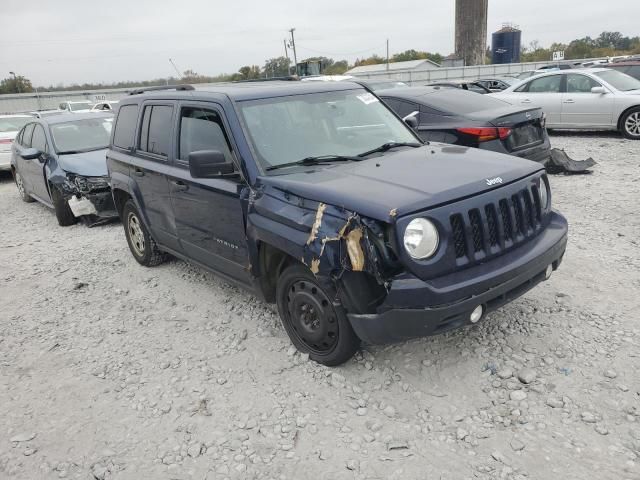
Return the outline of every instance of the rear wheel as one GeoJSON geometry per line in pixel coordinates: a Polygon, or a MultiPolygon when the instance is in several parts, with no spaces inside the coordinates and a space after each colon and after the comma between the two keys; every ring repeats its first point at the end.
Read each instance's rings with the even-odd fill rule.
{"type": "Polygon", "coordinates": [[[22,177],[20,173],[16,170],[13,171],[14,178],[18,191],[20,198],[25,202],[29,203],[34,202],[34,199],[26,192],[26,188],[22,177]]]}
{"type": "Polygon", "coordinates": [[[626,138],[636,140],[640,140],[640,106],[631,110],[625,114],[621,121],[621,129],[623,134],[626,138]]]}
{"type": "Polygon", "coordinates": [[[349,360],[359,348],[360,340],[354,332],[342,307],[334,305],[331,299],[336,296],[324,288],[306,267],[296,264],[288,267],[282,272],[277,285],[277,305],[284,327],[292,342],[300,352],[308,353],[312,360],[328,366],[337,366],[349,360]]]}
{"type": "Polygon", "coordinates": [[[71,210],[69,206],[67,201],[59,190],[55,187],[51,185],[51,194],[55,211],[56,217],[60,226],[69,226],[73,225],[77,223],[77,219],[71,210]]]}
{"type": "Polygon", "coordinates": [[[160,251],[143,222],[137,208],[132,200],[128,200],[125,204],[121,216],[128,244],[132,254],[139,264],[150,267],[158,265],[165,261],[166,255],[164,252],[160,251]]]}

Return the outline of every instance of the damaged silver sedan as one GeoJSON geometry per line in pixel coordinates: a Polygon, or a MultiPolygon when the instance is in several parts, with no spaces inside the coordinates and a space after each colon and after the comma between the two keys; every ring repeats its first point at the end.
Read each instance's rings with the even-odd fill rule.
{"type": "Polygon", "coordinates": [[[11,168],[20,197],[26,202],[38,201],[49,207],[54,209],[58,222],[62,226],[69,226],[82,219],[91,226],[117,217],[112,198],[107,172],[105,152],[111,131],[113,118],[111,114],[94,114],[77,114],[72,117],[60,116],[37,119],[25,125],[16,137],[12,147],[11,168]]]}

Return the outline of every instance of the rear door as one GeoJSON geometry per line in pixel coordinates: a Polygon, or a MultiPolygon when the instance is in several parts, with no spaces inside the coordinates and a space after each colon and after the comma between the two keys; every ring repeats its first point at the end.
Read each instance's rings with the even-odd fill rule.
{"type": "Polygon", "coordinates": [[[34,130],[37,125],[36,123],[31,123],[26,125],[21,136],[21,142],[15,146],[16,155],[15,157],[17,170],[21,175],[27,192],[46,200],[47,197],[41,197],[41,187],[39,187],[42,181],[43,171],[42,167],[38,159],[28,160],[22,158],[20,154],[25,150],[31,147],[34,130]]]}
{"type": "Polygon", "coordinates": [[[604,86],[608,93],[604,94],[596,93],[592,93],[591,89],[595,87],[603,87],[603,85],[586,75],[578,73],[566,74],[566,91],[563,95],[562,118],[562,126],[579,128],[602,127],[611,127],[614,123],[613,117],[614,101],[614,96],[604,86]]]}
{"type": "Polygon", "coordinates": [[[211,179],[192,179],[189,170],[188,157],[191,152],[205,150],[217,150],[222,152],[228,161],[237,164],[233,145],[222,107],[214,103],[184,102],[179,107],[177,157],[168,176],[178,235],[182,250],[191,258],[223,274],[243,283],[249,284],[249,256],[246,238],[244,215],[241,205],[240,192],[246,185],[239,175],[233,175],[211,179]]]}
{"type": "Polygon", "coordinates": [[[35,124],[34,127],[31,140],[31,147],[42,152],[40,157],[32,160],[24,160],[25,169],[28,173],[30,185],[30,193],[46,202],[50,202],[49,191],[47,187],[47,181],[45,173],[45,167],[48,157],[49,149],[45,132],[42,124],[35,124]]]}
{"type": "Polygon", "coordinates": [[[542,108],[547,117],[547,123],[549,127],[557,126],[561,126],[562,122],[562,94],[563,74],[558,74],[537,78],[529,81],[516,89],[515,92],[504,97],[500,96],[496,97],[510,101],[515,105],[520,105],[526,107],[537,107],[542,108]]]}

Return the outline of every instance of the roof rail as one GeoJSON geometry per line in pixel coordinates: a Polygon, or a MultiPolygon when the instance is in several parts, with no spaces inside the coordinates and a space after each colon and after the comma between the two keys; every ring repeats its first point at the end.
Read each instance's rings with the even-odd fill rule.
{"type": "Polygon", "coordinates": [[[296,75],[290,75],[288,76],[275,77],[267,78],[262,78],[243,80],[237,80],[231,83],[251,83],[260,82],[283,81],[297,81],[301,78],[296,75]]]}
{"type": "Polygon", "coordinates": [[[133,90],[129,92],[129,95],[136,95],[151,91],[162,91],[167,90],[186,91],[196,90],[192,85],[184,84],[181,85],[177,85],[155,86],[145,87],[133,90]]]}

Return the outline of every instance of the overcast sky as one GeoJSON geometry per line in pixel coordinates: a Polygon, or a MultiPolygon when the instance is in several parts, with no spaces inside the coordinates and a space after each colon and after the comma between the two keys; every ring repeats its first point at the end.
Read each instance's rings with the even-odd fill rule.
{"type": "MultiPolygon", "coordinates": [[[[374,1],[350,0],[238,0],[234,1],[206,0],[163,1],[159,0],[112,0],[106,1],[76,0],[2,0],[0,20],[0,78],[6,78],[11,70],[30,79],[36,85],[152,79],[176,74],[167,60],[172,57],[181,71],[192,69],[202,74],[233,73],[242,65],[252,64],[263,65],[265,59],[284,55],[283,41],[289,28],[296,27],[296,41],[299,59],[316,55],[353,60],[376,53],[384,56],[386,38],[390,39],[392,53],[412,48],[448,54],[454,50],[454,1],[414,0],[374,1]]],[[[619,31],[628,36],[640,35],[640,2],[636,0],[595,1],[573,0],[539,0],[527,2],[510,0],[489,0],[489,35],[505,22],[514,22],[522,28],[524,44],[537,39],[544,47],[555,41],[565,42],[588,35],[594,37],[604,30],[619,31]]]]}

